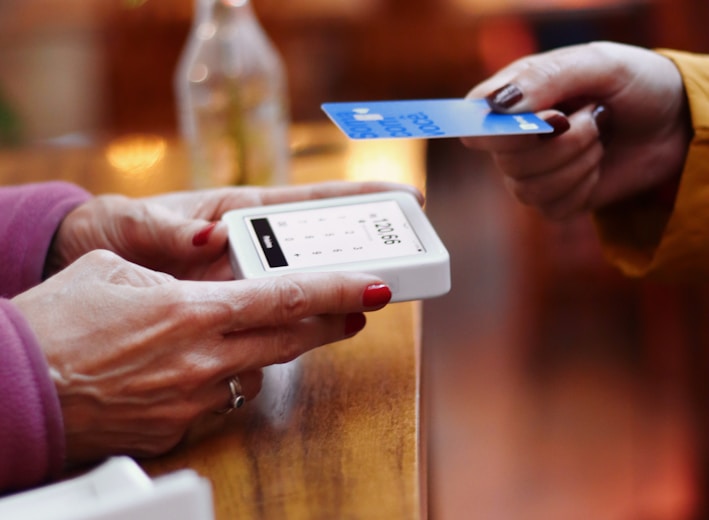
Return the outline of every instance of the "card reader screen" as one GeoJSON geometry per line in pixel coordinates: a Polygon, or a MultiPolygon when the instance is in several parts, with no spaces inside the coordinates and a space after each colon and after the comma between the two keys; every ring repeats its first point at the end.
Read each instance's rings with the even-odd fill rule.
{"type": "Polygon", "coordinates": [[[248,228],[255,242],[264,267],[267,271],[288,268],[301,268],[423,254],[425,250],[397,201],[379,201],[349,205],[336,205],[320,208],[276,213],[254,217],[247,217],[248,228]]]}

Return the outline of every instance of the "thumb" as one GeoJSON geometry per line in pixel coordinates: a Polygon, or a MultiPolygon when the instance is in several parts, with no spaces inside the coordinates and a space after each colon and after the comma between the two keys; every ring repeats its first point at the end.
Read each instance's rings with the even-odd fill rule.
{"type": "Polygon", "coordinates": [[[537,112],[548,109],[579,99],[601,101],[616,91],[622,79],[610,64],[614,61],[602,44],[591,43],[566,47],[520,59],[472,89],[468,95],[469,98],[486,98],[492,109],[499,112],[537,112]]]}

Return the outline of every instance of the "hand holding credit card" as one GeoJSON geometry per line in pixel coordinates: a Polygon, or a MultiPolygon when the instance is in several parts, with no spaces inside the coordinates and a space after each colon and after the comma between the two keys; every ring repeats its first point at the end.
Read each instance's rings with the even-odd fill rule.
{"type": "Polygon", "coordinates": [[[359,140],[372,139],[408,139],[419,138],[426,139],[435,138],[535,134],[551,133],[553,129],[550,125],[532,113],[504,114],[492,112],[486,100],[482,99],[443,99],[324,103],[321,107],[331,120],[351,139],[359,140]]]}

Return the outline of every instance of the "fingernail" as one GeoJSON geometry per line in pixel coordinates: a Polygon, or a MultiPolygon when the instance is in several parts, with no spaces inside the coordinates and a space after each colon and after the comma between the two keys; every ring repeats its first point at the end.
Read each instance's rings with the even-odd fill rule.
{"type": "Polygon", "coordinates": [[[366,318],[364,314],[360,313],[353,313],[347,315],[345,319],[345,336],[348,337],[352,336],[357,333],[363,329],[366,323],[366,318]]]}
{"type": "Polygon", "coordinates": [[[392,294],[388,286],[384,284],[372,284],[365,289],[363,296],[363,305],[366,307],[380,307],[386,305],[391,300],[392,294]]]}
{"type": "Polygon", "coordinates": [[[601,143],[606,144],[610,137],[611,128],[610,111],[605,105],[597,105],[592,112],[592,116],[594,119],[598,132],[601,143]]]}
{"type": "Polygon", "coordinates": [[[523,93],[515,84],[508,84],[491,93],[486,98],[487,102],[493,110],[502,110],[509,109],[523,99],[523,93]]]}
{"type": "Polygon", "coordinates": [[[198,247],[206,245],[212,232],[216,226],[217,222],[212,222],[207,226],[193,236],[192,242],[193,246],[198,247]]]}
{"type": "Polygon", "coordinates": [[[570,123],[567,117],[560,114],[554,114],[544,120],[553,128],[553,132],[545,134],[540,134],[540,138],[544,139],[548,139],[556,137],[564,133],[570,129],[570,123]]]}

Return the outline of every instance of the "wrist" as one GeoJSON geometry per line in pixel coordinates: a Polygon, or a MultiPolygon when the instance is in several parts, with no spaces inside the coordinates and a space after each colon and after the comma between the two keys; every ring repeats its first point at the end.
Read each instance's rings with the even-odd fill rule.
{"type": "Polygon", "coordinates": [[[67,247],[70,241],[67,239],[68,230],[72,225],[72,221],[75,219],[77,211],[82,205],[68,213],[61,221],[54,234],[50,243],[45,260],[42,278],[46,279],[57,273],[66,267],[73,259],[70,254],[67,247]]]}

